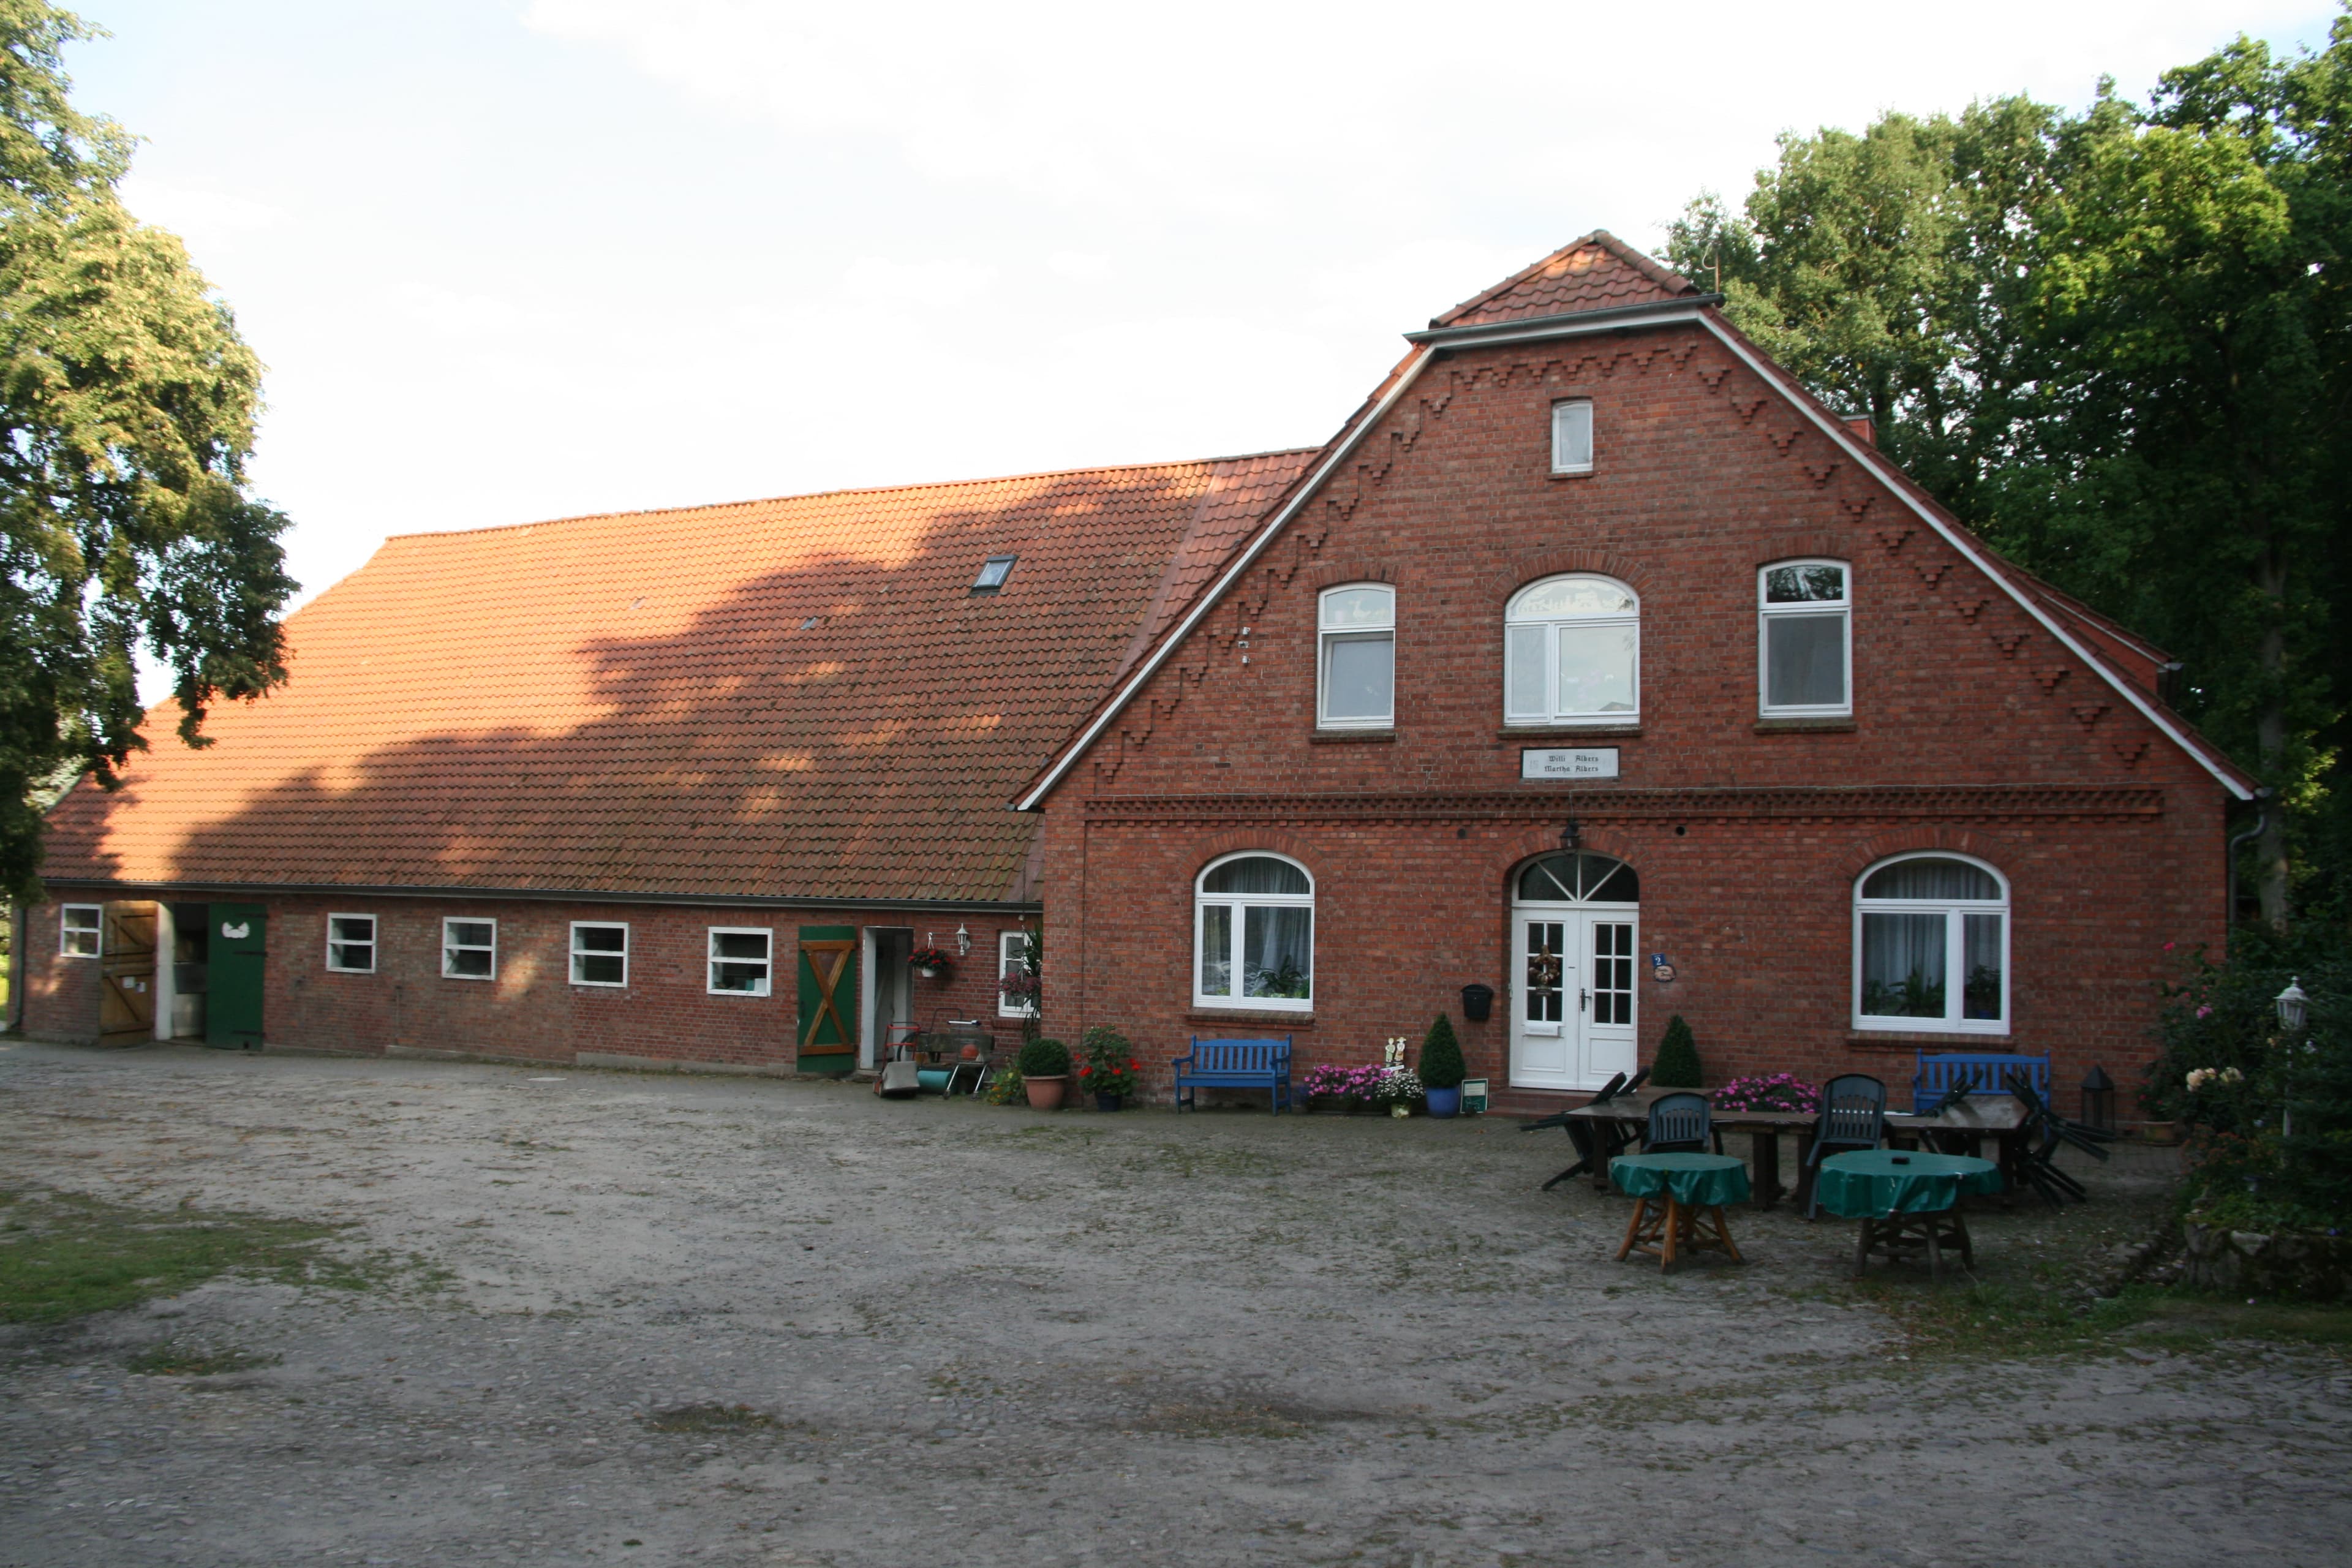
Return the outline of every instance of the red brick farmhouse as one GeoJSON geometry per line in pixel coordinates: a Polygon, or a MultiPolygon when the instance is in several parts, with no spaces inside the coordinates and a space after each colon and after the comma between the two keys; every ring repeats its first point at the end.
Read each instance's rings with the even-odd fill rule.
{"type": "Polygon", "coordinates": [[[1163,1061],[1192,1036],[1293,1036],[1298,1061],[1356,1061],[1453,1012],[1475,1071],[1526,1106],[1646,1060],[1670,1014],[1695,1026],[1709,1075],[1858,1068],[1905,1082],[1917,1049],[2053,1051],[2062,1089],[2096,1061],[2126,1083],[2143,1061],[2168,952],[2225,938],[2224,818],[2252,782],[2168,709],[2164,654],[2000,559],[1737,332],[1691,283],[1597,233],[1437,319],[1366,404],[1322,449],[402,537],[290,621],[294,679],[264,702],[219,711],[205,752],[159,742],[110,795],[85,782],[52,813],[47,902],[24,912],[25,1026],[53,1038],[198,1033],[224,1044],[772,1070],[841,1070],[873,1058],[893,1025],[977,1018],[1013,1033],[995,982],[1042,916],[1048,1033],[1113,1023],[1163,1061]],[[1496,994],[1486,1019],[1465,1017],[1465,985],[1496,994]],[[927,979],[908,961],[925,947],[950,961],[927,979]]]}

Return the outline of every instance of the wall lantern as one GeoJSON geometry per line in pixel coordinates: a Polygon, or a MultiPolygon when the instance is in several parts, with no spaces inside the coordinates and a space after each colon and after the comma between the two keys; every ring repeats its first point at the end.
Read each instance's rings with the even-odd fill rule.
{"type": "Polygon", "coordinates": [[[1484,1022],[1488,1019],[1495,994],[1494,989],[1483,984],[1475,983],[1463,986],[1461,994],[1463,1010],[1465,1019],[1474,1022],[1484,1022]]]}
{"type": "Polygon", "coordinates": [[[1560,842],[1564,849],[1573,850],[1578,847],[1580,841],[1580,826],[1574,817],[1570,816],[1567,821],[1560,834],[1560,842]]]}
{"type": "Polygon", "coordinates": [[[971,940],[966,925],[960,924],[955,933],[959,951],[959,956],[969,956],[971,949],[971,940]]]}
{"type": "Polygon", "coordinates": [[[2116,1084],[2100,1065],[2094,1064],[2081,1085],[2081,1121],[2085,1126],[2111,1133],[2116,1130],[2115,1116],[2116,1084]]]}
{"type": "Polygon", "coordinates": [[[2307,1016],[2308,995],[2299,985],[2299,977],[2291,977],[2290,984],[2276,996],[2275,1003],[2278,1018],[2284,1030],[2290,1034],[2298,1033],[2304,1028],[2307,1016]]]}

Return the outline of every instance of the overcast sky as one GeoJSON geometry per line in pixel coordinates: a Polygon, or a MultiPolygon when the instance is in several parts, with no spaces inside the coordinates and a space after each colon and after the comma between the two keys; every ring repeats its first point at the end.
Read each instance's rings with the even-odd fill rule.
{"type": "Polygon", "coordinates": [[[1538,4],[806,5],[733,0],[87,0],[113,37],[71,51],[79,100],[144,137],[127,195],[140,216],[180,232],[269,367],[257,489],[293,516],[292,568],[311,594],[358,566],[385,534],[859,486],[1243,452],[1320,442],[1402,351],[1398,334],[1594,226],[1654,249],[1666,222],[1701,188],[1743,194],[1781,130],[1861,126],[1883,108],[1927,112],[2014,90],[2080,105],[2105,72],[2131,94],[2242,30],[2279,45],[2322,42],[2333,5],[2259,0],[1981,0],[1930,5],[1538,4]]]}

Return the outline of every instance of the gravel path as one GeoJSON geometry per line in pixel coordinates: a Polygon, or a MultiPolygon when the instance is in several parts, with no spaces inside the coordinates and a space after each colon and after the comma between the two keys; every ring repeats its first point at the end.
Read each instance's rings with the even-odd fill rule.
{"type": "MultiPolygon", "coordinates": [[[[0,1329],[0,1563],[505,1563],[878,1564],[1759,1563],[2339,1564],[2352,1531],[2352,1373],[2330,1353],[2273,1349],[2000,1363],[1908,1359],[1897,1329],[1839,1282],[1852,1229],[1735,1210],[1748,1268],[1707,1261],[1673,1277],[1611,1261],[1624,1206],[1583,1186],[1535,1190],[1567,1157],[1557,1134],[1518,1137],[1511,1121],[1037,1113],[961,1103],[884,1103],[848,1085],[145,1049],[110,1055],[20,1043],[0,1046],[0,1186],[354,1223],[354,1244],[430,1264],[362,1293],[225,1281],[68,1329],[0,1329]],[[211,1378],[139,1376],[125,1363],[165,1339],[236,1347],[278,1363],[211,1378]]],[[[2102,1203],[2059,1219],[2026,1209],[1978,1225],[1986,1268],[2092,1243],[2146,1212],[2168,1157],[2150,1152],[2099,1173],[2102,1203]]]]}

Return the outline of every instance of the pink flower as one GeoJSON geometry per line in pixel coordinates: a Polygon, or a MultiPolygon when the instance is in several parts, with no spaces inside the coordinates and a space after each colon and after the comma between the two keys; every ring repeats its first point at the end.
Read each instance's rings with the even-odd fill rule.
{"type": "Polygon", "coordinates": [[[2201,1005],[2196,1009],[2195,1016],[2200,1019],[2203,1019],[2210,1016],[2213,1009],[2210,1005],[2201,1005]]]}
{"type": "Polygon", "coordinates": [[[2163,946],[2162,952],[2169,952],[2174,951],[2176,944],[2172,942],[2167,942],[2163,946]]]}

